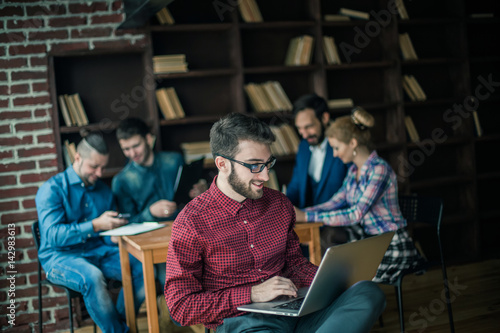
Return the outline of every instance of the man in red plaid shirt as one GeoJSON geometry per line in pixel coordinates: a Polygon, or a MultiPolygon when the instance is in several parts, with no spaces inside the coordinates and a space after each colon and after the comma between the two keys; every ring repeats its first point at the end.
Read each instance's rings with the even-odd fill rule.
{"type": "Polygon", "coordinates": [[[173,226],[166,266],[165,297],[173,319],[184,326],[201,323],[220,332],[344,332],[368,332],[385,307],[385,295],[372,281],[362,281],[347,290],[326,308],[299,318],[258,314],[238,311],[236,307],[252,302],[267,302],[281,295],[296,296],[298,288],[310,285],[317,270],[302,254],[297,236],[294,231],[295,213],[292,203],[280,192],[264,187],[264,183],[269,179],[269,169],[274,166],[276,159],[270,152],[270,145],[276,139],[267,124],[253,117],[235,113],[226,116],[214,124],[210,133],[210,143],[218,173],[208,190],[191,201],[179,214],[173,226]]]}

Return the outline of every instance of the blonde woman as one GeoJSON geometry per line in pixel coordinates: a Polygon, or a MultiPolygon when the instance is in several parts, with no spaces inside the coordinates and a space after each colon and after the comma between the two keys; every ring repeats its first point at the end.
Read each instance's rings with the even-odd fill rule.
{"type": "MultiPolygon", "coordinates": [[[[423,259],[419,254],[406,230],[406,221],[399,210],[397,182],[395,173],[386,161],[379,157],[376,151],[371,149],[370,128],[374,126],[374,117],[362,108],[358,107],[353,109],[351,115],[340,117],[335,120],[326,131],[329,143],[332,147],[334,156],[339,158],[346,164],[352,162],[342,186],[334,196],[327,202],[301,210],[295,207],[297,221],[322,221],[327,227],[341,227],[338,231],[349,230],[344,234],[345,242],[357,240],[391,231],[397,231],[378,269],[374,282],[390,283],[396,280],[401,270],[417,264],[423,259]]],[[[336,244],[332,237],[330,245],[336,244]]]]}

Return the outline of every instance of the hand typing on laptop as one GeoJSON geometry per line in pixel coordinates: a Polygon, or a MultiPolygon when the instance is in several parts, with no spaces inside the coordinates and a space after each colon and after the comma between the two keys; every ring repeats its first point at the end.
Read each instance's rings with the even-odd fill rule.
{"type": "Polygon", "coordinates": [[[288,296],[297,297],[297,288],[291,280],[280,276],[276,276],[258,285],[253,286],[251,290],[251,302],[267,302],[274,299],[279,296],[284,295],[288,296]]]}

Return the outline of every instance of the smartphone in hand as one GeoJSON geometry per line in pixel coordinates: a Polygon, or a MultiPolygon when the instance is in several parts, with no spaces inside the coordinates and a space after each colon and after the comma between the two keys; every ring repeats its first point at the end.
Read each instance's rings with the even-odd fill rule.
{"type": "Polygon", "coordinates": [[[117,218],[124,219],[128,219],[132,216],[131,215],[130,213],[122,213],[118,214],[117,216],[114,216],[117,218]]]}

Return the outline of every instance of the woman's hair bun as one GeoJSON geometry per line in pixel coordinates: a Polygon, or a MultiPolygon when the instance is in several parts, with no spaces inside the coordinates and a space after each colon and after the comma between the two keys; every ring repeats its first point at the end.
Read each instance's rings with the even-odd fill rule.
{"type": "Polygon", "coordinates": [[[353,108],[351,112],[351,118],[353,122],[359,129],[364,130],[365,130],[374,126],[375,122],[374,117],[363,108],[358,106],[358,107],[353,108]]]}

